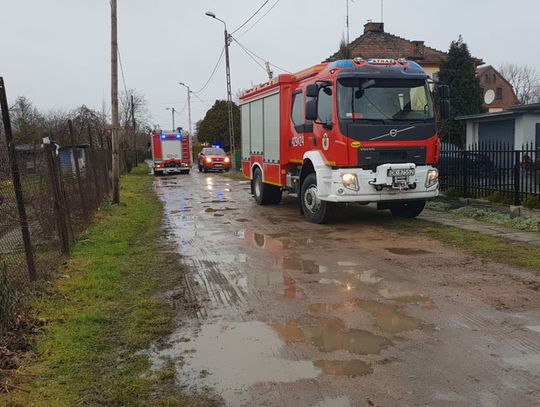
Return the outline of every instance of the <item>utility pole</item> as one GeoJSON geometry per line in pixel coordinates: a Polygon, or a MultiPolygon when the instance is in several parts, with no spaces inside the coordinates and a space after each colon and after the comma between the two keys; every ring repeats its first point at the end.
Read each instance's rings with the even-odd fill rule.
{"type": "Polygon", "coordinates": [[[135,166],[138,166],[138,162],[137,141],[137,129],[135,117],[135,110],[134,97],[135,96],[131,95],[131,114],[132,124],[133,138],[133,142],[135,154],[135,166]]]}
{"type": "Polygon", "coordinates": [[[229,137],[231,161],[231,166],[233,170],[236,169],[235,149],[234,126],[233,104],[232,97],[231,77],[230,70],[230,64],[229,49],[231,41],[231,38],[227,30],[226,22],[216,17],[215,13],[209,11],[209,12],[204,13],[208,16],[222,22],[224,26],[225,48],[226,64],[227,94],[228,98],[228,111],[229,137]]]}
{"type": "Polygon", "coordinates": [[[176,109],[173,107],[169,108],[166,108],[166,110],[170,110],[172,115],[172,131],[174,132],[176,131],[175,124],[175,117],[176,109]]]}
{"type": "Polygon", "coordinates": [[[117,28],[117,0],[110,0],[111,8],[111,95],[112,117],[112,130],[111,134],[112,150],[112,203],[117,205],[120,201],[120,172],[119,149],[119,126],[118,97],[118,51],[117,28]]]}
{"type": "Polygon", "coordinates": [[[191,93],[190,87],[185,84],[181,82],[178,84],[187,88],[187,94],[188,110],[189,130],[190,135],[192,135],[192,125],[191,106],[191,93]]]}
{"type": "Polygon", "coordinates": [[[349,15],[349,1],[351,0],[346,0],[346,21],[347,39],[347,45],[350,45],[350,34],[349,15]]]}

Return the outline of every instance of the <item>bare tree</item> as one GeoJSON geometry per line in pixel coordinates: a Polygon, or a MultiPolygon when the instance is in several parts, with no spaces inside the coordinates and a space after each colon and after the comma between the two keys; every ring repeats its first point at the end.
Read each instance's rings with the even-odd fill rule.
{"type": "Polygon", "coordinates": [[[133,95],[133,101],[135,117],[138,127],[143,127],[148,125],[151,121],[151,115],[148,106],[148,102],[144,94],[134,89],[129,89],[127,93],[122,92],[120,96],[120,122],[122,126],[131,126],[131,116],[132,112],[131,99],[133,95]]]}
{"type": "Polygon", "coordinates": [[[499,67],[499,71],[501,74],[513,87],[517,97],[521,104],[540,103],[540,76],[538,72],[534,67],[530,67],[526,65],[519,65],[512,63],[504,63],[499,67]]]}

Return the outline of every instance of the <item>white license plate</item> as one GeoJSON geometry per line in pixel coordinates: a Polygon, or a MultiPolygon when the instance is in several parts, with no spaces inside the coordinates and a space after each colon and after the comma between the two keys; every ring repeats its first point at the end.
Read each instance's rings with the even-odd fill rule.
{"type": "Polygon", "coordinates": [[[409,169],[389,169],[388,172],[388,176],[391,177],[404,177],[413,176],[415,175],[415,171],[414,167],[409,169]]]}

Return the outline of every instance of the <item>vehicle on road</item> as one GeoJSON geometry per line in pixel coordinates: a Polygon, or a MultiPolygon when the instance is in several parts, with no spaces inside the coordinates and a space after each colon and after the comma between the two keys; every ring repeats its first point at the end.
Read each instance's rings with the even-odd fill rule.
{"type": "Polygon", "coordinates": [[[449,110],[449,88],[444,85],[434,87],[440,101],[439,109],[435,109],[428,74],[417,63],[405,60],[383,59],[366,60],[358,58],[320,64],[296,74],[286,74],[245,92],[240,99],[242,139],[242,167],[244,175],[252,181],[252,192],[259,205],[278,204],[284,191],[299,198],[301,210],[308,221],[321,224],[330,220],[338,204],[355,202],[364,203],[377,202],[379,209],[390,209],[395,216],[410,218],[418,216],[424,208],[426,200],[436,197],[439,193],[437,162],[440,154],[440,141],[437,133],[436,110],[440,119],[447,119],[449,110]]]}
{"type": "Polygon", "coordinates": [[[189,173],[192,166],[192,143],[190,135],[181,131],[168,133],[164,132],[154,132],[151,136],[151,141],[153,168],[154,175],[158,176],[170,174],[185,174],[189,173]]]}
{"type": "Polygon", "coordinates": [[[221,147],[206,147],[201,150],[198,156],[198,168],[200,172],[215,171],[230,171],[231,163],[230,158],[221,147]]]}

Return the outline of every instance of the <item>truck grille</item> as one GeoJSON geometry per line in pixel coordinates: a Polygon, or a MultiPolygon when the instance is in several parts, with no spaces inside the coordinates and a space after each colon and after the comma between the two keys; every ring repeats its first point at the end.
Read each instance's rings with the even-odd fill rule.
{"type": "Polygon", "coordinates": [[[412,148],[369,148],[359,149],[359,163],[361,168],[374,170],[378,166],[382,164],[394,163],[398,164],[407,163],[413,163],[417,165],[426,165],[426,147],[414,147],[412,148]]]}

